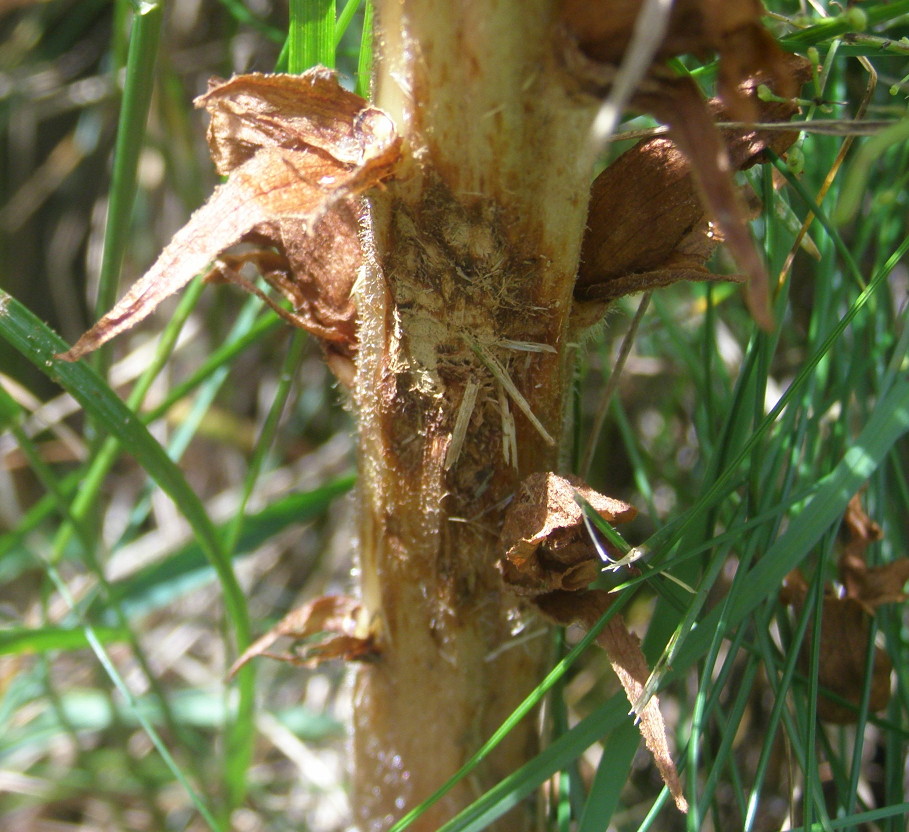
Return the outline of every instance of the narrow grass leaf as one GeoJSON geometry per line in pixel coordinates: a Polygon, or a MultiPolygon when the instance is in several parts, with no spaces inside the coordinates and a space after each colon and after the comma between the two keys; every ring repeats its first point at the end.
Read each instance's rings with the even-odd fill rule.
{"type": "MultiPolygon", "coordinates": [[[[13,627],[6,629],[0,629],[0,654],[8,655],[84,649],[90,646],[85,631],[79,628],[57,627],[13,627]]],[[[95,629],[95,635],[100,643],[105,644],[126,640],[128,634],[119,628],[101,627],[95,629]]]]}
{"type": "MultiPolygon", "coordinates": [[[[120,602],[130,618],[142,616],[169,603],[212,580],[216,575],[202,548],[195,540],[162,561],[151,565],[124,579],[112,583],[112,600],[120,602]]],[[[323,514],[337,497],[349,491],[355,482],[354,475],[347,475],[311,491],[291,494],[274,501],[261,511],[248,515],[232,553],[233,558],[241,558],[292,525],[306,522],[323,514]]],[[[102,613],[99,607],[94,614],[102,613]]]]}
{"type": "MultiPolygon", "coordinates": [[[[785,575],[803,560],[826,531],[839,521],[850,499],[865,483],[884,459],[896,441],[909,430],[909,380],[899,380],[877,405],[861,433],[832,472],[819,481],[816,492],[798,516],[792,519],[786,531],[763,556],[751,572],[747,586],[733,609],[727,611],[725,626],[728,631],[738,626],[753,609],[777,592],[785,575]]],[[[709,647],[721,610],[713,609],[695,628],[673,659],[673,670],[670,675],[675,676],[699,658],[709,647]]]]}
{"type": "MultiPolygon", "coordinates": [[[[123,444],[170,498],[192,527],[197,541],[214,567],[222,589],[226,613],[233,632],[234,648],[238,654],[249,644],[250,624],[245,598],[234,573],[231,562],[204,507],[178,468],[133,412],[117,397],[97,374],[82,363],[69,364],[53,358],[67,347],[60,338],[10,295],[0,290],[0,335],[37,367],[71,394],[95,421],[123,444]]],[[[251,758],[253,732],[250,720],[247,724],[233,723],[228,738],[228,755],[236,754],[245,759],[251,758]]],[[[254,695],[254,675],[248,666],[235,677],[239,693],[238,714],[249,709],[254,695]]],[[[245,790],[245,784],[235,781],[227,783],[232,801],[239,802],[245,790]]]]}
{"type": "Polygon", "coordinates": [[[145,127],[152,95],[158,44],[163,16],[163,3],[142,3],[134,14],[129,41],[125,81],[114,152],[112,179],[95,311],[95,318],[107,311],[116,299],[120,267],[130,239],[130,228],[136,191],[139,158],[144,145],[145,127]]]}
{"type": "Polygon", "coordinates": [[[289,53],[288,68],[291,73],[301,73],[314,66],[319,65],[333,68],[335,64],[335,34],[336,8],[334,0],[290,0],[289,53]]]}

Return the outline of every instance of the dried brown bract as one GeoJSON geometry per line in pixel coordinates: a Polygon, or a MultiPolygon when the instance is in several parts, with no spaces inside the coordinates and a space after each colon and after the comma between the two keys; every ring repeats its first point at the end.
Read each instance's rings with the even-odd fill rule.
{"type": "MultiPolygon", "coordinates": [[[[584,511],[578,501],[578,496],[609,523],[628,522],[637,514],[633,506],[596,492],[576,477],[539,472],[525,478],[506,516],[500,540],[504,554],[501,567],[505,584],[518,594],[532,596],[534,604],[550,620],[563,626],[577,624],[590,630],[607,611],[614,597],[605,591],[585,589],[599,574],[601,559],[584,522],[584,511]]],[[[614,615],[597,638],[597,642],[606,652],[640,723],[641,734],[680,810],[687,811],[687,805],[670,751],[665,727],[656,696],[641,702],[650,672],[638,639],[629,632],[621,616],[614,615]]]]}
{"type": "Polygon", "coordinates": [[[511,589],[520,594],[536,595],[558,589],[575,590],[585,588],[599,573],[601,562],[585,526],[583,511],[575,498],[576,493],[583,498],[609,523],[627,522],[634,518],[636,510],[633,506],[598,493],[574,476],[559,476],[553,473],[532,474],[524,480],[506,516],[500,537],[504,555],[501,565],[505,581],[511,589]]]}
{"type": "MultiPolygon", "coordinates": [[[[642,703],[650,671],[643,653],[639,639],[629,631],[622,617],[616,614],[609,620],[595,642],[604,649],[633,709],[639,722],[639,728],[646,747],[652,755],[662,778],[669,789],[679,810],[687,813],[688,806],[670,750],[665,725],[656,695],[642,703]]],[[[570,593],[561,591],[536,598],[536,605],[549,619],[563,626],[576,624],[590,630],[608,610],[614,598],[601,589],[570,593]]]]}
{"type": "MultiPolygon", "coordinates": [[[[760,0],[676,0],[671,11],[666,33],[655,54],[656,64],[686,53],[705,57],[715,52],[719,57],[719,95],[735,113],[736,120],[757,120],[753,102],[741,97],[739,86],[746,77],[759,74],[771,77],[781,96],[793,96],[799,88],[786,67],[786,56],[760,22],[765,10],[760,0]]],[[[628,48],[641,5],[640,0],[593,0],[562,0],[561,19],[587,58],[602,64],[619,64],[628,48]]]]}
{"type": "MultiPolygon", "coordinates": [[[[795,139],[796,133],[718,132],[714,119],[753,121],[789,119],[797,110],[794,104],[767,105],[754,94],[758,83],[766,83],[784,98],[794,95],[807,79],[807,61],[784,54],[759,22],[764,7],[756,0],[722,3],[711,0],[690,0],[673,5],[666,36],[656,50],[656,61],[632,97],[632,106],[655,116],[671,128],[671,141],[659,139],[641,143],[604,171],[594,184],[576,299],[582,304],[575,323],[580,329],[595,321],[610,299],[684,280],[716,279],[706,270],[705,262],[719,242],[724,241],[747,281],[746,298],[753,317],[765,330],[772,327],[768,274],[746,228],[751,213],[734,184],[733,173],[759,161],[766,146],[781,154],[795,139]],[[719,53],[719,100],[708,105],[691,79],[677,76],[661,62],[682,53],[719,53]]],[[[561,15],[582,57],[565,61],[583,90],[604,96],[628,45],[640,3],[599,4],[567,1],[561,15]]]]}
{"type": "MultiPolygon", "coordinates": [[[[742,280],[736,275],[713,275],[705,265],[717,245],[726,239],[720,224],[710,210],[725,205],[719,212],[737,222],[733,215],[751,213],[735,190],[728,171],[718,174],[707,164],[712,156],[728,154],[731,170],[744,170],[764,160],[766,149],[782,154],[795,140],[798,133],[786,131],[726,128],[718,133],[713,120],[726,121],[732,116],[718,99],[704,103],[693,89],[686,94],[691,114],[687,119],[676,118],[685,130],[673,132],[673,138],[648,139],[633,146],[605,169],[593,183],[575,297],[578,304],[578,324],[582,326],[598,318],[605,304],[624,295],[656,288],[682,280],[742,280]],[[707,178],[698,183],[696,162],[703,157],[701,176],[708,169],[707,178]]],[[[770,80],[763,75],[748,79],[740,88],[742,95],[756,102],[761,121],[776,122],[786,121],[799,110],[793,102],[763,102],[756,98],[757,86],[770,80]]],[[[757,256],[743,224],[738,224],[733,235],[740,262],[757,256]]],[[[793,73],[806,80],[807,62],[792,57],[789,62],[793,73]]],[[[752,262],[752,268],[763,268],[760,262],[752,262]]]]}
{"type": "Polygon", "coordinates": [[[270,284],[293,303],[293,311],[279,311],[286,319],[320,337],[338,356],[349,356],[356,345],[355,312],[349,296],[361,259],[358,236],[358,196],[391,174],[400,155],[399,142],[389,116],[342,88],[331,71],[318,67],[302,75],[247,75],[214,84],[197,102],[212,114],[208,140],[218,171],[229,177],[176,235],[144,277],[137,282],[118,304],[60,358],[72,361],[93,350],[146,317],[162,302],[234,245],[250,241],[266,250],[223,259],[210,277],[252,288],[239,269],[246,261],[257,264],[270,284]]]}
{"type": "Polygon", "coordinates": [[[365,613],[360,603],[346,596],[323,596],[289,613],[267,633],[254,642],[237,660],[228,671],[231,676],[256,656],[265,656],[298,665],[311,667],[332,659],[368,661],[378,655],[365,613]],[[300,649],[290,653],[276,654],[267,651],[281,637],[287,637],[303,643],[300,649]]]}
{"type": "MultiPolygon", "coordinates": [[[[827,588],[823,601],[819,672],[820,685],[852,704],[850,708],[824,696],[818,700],[818,714],[824,720],[840,724],[855,722],[865,683],[872,615],[879,605],[907,600],[904,585],[909,578],[909,558],[903,557],[879,567],[867,566],[866,553],[869,546],[882,538],[882,529],[863,511],[860,498],[857,494],[851,499],[844,516],[842,531],[842,551],[838,565],[842,594],[827,588]]],[[[876,713],[886,707],[890,698],[890,676],[893,662],[881,647],[874,647],[869,710],[876,713]]],[[[808,593],[808,586],[800,570],[795,570],[786,577],[780,599],[799,613],[808,593]]],[[[806,637],[799,659],[803,671],[809,668],[811,643],[806,637]]]]}

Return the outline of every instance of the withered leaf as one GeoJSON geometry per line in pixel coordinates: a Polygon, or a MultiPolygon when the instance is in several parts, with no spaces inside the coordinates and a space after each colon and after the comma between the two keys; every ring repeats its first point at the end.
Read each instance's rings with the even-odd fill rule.
{"type": "Polygon", "coordinates": [[[211,117],[208,138],[213,160],[219,173],[226,175],[250,158],[262,147],[283,147],[288,149],[321,151],[337,163],[355,168],[384,167],[388,162],[382,150],[390,150],[394,139],[391,121],[383,111],[367,104],[363,98],[346,90],[338,84],[334,73],[318,66],[301,75],[255,73],[237,76],[229,80],[212,79],[207,92],[196,100],[196,105],[207,109],[211,117]]]}
{"type": "MultiPolygon", "coordinates": [[[[768,274],[746,228],[751,214],[733,182],[732,173],[757,162],[766,146],[782,153],[795,139],[796,133],[771,134],[754,131],[721,136],[714,125],[714,115],[728,120],[787,119],[796,111],[795,105],[768,106],[754,95],[758,83],[767,83],[782,97],[792,96],[808,77],[806,60],[785,55],[761,25],[762,5],[758,0],[678,0],[671,9],[666,33],[655,53],[654,63],[632,97],[632,106],[655,116],[670,126],[672,141],[658,140],[642,143],[604,171],[594,185],[577,289],[575,325],[581,329],[597,321],[608,302],[617,297],[685,280],[718,279],[707,271],[705,262],[717,244],[724,240],[747,281],[746,299],[754,320],[766,330],[772,327],[768,274]],[[692,79],[679,77],[661,62],[683,53],[705,54],[716,51],[720,54],[719,89],[723,110],[705,103],[692,79]]],[[[566,55],[565,66],[581,90],[604,96],[629,44],[641,4],[636,2],[601,3],[567,0],[560,8],[562,19],[574,37],[581,59],[566,55]]]]}
{"type": "Polygon", "coordinates": [[[855,495],[849,502],[843,521],[844,543],[838,566],[840,579],[847,597],[855,600],[871,613],[881,604],[905,601],[909,596],[904,591],[904,586],[909,579],[909,558],[903,557],[879,566],[868,566],[866,557],[868,546],[884,537],[881,527],[864,513],[859,495],[855,495]]]}
{"type": "MultiPolygon", "coordinates": [[[[826,696],[820,696],[817,705],[818,716],[826,721],[838,724],[847,724],[856,722],[865,683],[871,618],[864,606],[855,599],[827,594],[823,600],[818,681],[820,685],[850,703],[853,707],[846,706],[826,696]]],[[[892,664],[887,652],[875,646],[869,704],[870,711],[875,712],[884,709],[890,700],[890,679],[892,664]]],[[[809,588],[799,570],[786,577],[782,598],[798,612],[802,607],[809,588]]],[[[811,639],[806,636],[799,655],[799,666],[805,674],[810,670],[811,639]]]]}
{"type": "Polygon", "coordinates": [[[557,589],[575,590],[585,587],[598,575],[600,560],[584,524],[583,510],[574,498],[578,493],[609,523],[619,523],[632,520],[636,513],[634,507],[623,502],[600,494],[574,476],[560,476],[550,472],[532,474],[524,480],[506,515],[500,537],[504,557],[501,566],[505,582],[514,592],[532,595],[557,589]]]}
{"type": "MultiPolygon", "coordinates": [[[[595,641],[604,649],[633,708],[641,701],[650,672],[638,638],[629,632],[621,615],[613,615],[595,641]]],[[[539,596],[535,599],[536,606],[550,619],[564,627],[575,623],[589,630],[596,624],[612,603],[613,597],[601,589],[576,592],[559,591],[539,596]]],[[[665,725],[656,696],[651,696],[636,714],[644,743],[652,755],[662,778],[669,789],[679,810],[687,813],[688,805],[683,793],[677,770],[670,752],[665,725]]]]}
{"type": "Polygon", "coordinates": [[[687,158],[670,139],[658,138],[637,144],[609,165],[593,183],[588,214],[588,229],[584,237],[575,296],[580,303],[592,301],[608,302],[624,295],[664,286],[682,280],[727,279],[708,272],[705,263],[722,237],[708,220],[695,186],[687,158]]]}
{"type": "MultiPolygon", "coordinates": [[[[843,521],[842,551],[837,568],[843,592],[840,596],[830,588],[825,590],[822,615],[819,675],[820,684],[856,707],[848,708],[826,697],[818,701],[818,712],[821,718],[834,723],[854,723],[864,687],[872,616],[879,605],[907,600],[904,585],[909,578],[909,558],[903,557],[878,567],[869,567],[866,558],[868,547],[883,536],[881,528],[864,512],[859,495],[855,495],[848,504],[843,521]]],[[[874,647],[869,709],[878,712],[889,703],[892,662],[884,649],[874,647]]],[[[801,610],[808,592],[808,586],[800,570],[795,570],[786,577],[780,596],[783,603],[801,610]]],[[[799,658],[802,670],[808,670],[811,640],[805,638],[799,658]]]]}
{"type": "MultiPolygon", "coordinates": [[[[736,115],[736,120],[755,120],[754,103],[741,97],[738,86],[746,77],[760,73],[770,77],[782,97],[795,95],[797,87],[786,68],[786,56],[760,22],[765,10],[760,0],[674,0],[665,35],[655,54],[657,63],[682,54],[705,55],[716,52],[719,56],[719,94],[736,115]]],[[[641,5],[640,0],[564,0],[560,5],[561,20],[575,39],[580,49],[588,58],[603,64],[619,65],[628,47],[641,5]]]]}
{"type": "Polygon", "coordinates": [[[258,296],[287,321],[322,339],[330,354],[335,351],[350,357],[357,338],[355,305],[351,296],[351,288],[362,260],[357,230],[359,223],[356,200],[340,201],[314,224],[313,233],[301,234],[292,220],[262,224],[242,239],[259,247],[236,255],[221,254],[207,280],[233,283],[258,296]],[[287,310],[262,292],[243,276],[242,268],[251,263],[267,283],[292,303],[292,311],[287,310]],[[281,240],[280,252],[274,249],[274,240],[281,240]]]}
{"type": "MultiPolygon", "coordinates": [[[[769,317],[765,270],[748,234],[745,221],[751,213],[736,190],[730,173],[760,163],[767,148],[782,154],[797,137],[797,133],[727,128],[717,133],[713,120],[729,120],[730,114],[719,100],[704,103],[690,83],[674,81],[647,102],[675,128],[671,137],[646,140],[629,149],[599,175],[593,184],[575,294],[579,307],[579,327],[599,318],[599,306],[624,295],[668,285],[680,280],[742,279],[735,276],[714,275],[706,269],[706,261],[720,242],[728,241],[739,264],[752,278],[750,295],[753,314],[767,326],[769,317]]],[[[785,121],[798,111],[794,102],[764,102],[756,99],[757,86],[770,80],[765,75],[748,78],[740,87],[741,96],[755,101],[762,121],[785,121]]],[[[801,82],[808,79],[809,63],[793,56],[786,61],[792,75],[801,82]]]]}
{"type": "MultiPolygon", "coordinates": [[[[228,248],[246,239],[256,238],[285,254],[288,270],[272,273],[274,285],[302,307],[294,309],[293,322],[326,339],[348,344],[353,335],[353,315],[348,294],[356,273],[349,266],[360,259],[354,198],[390,174],[399,158],[399,141],[388,116],[338,85],[332,72],[318,67],[301,76],[245,75],[213,86],[197,103],[208,108],[213,117],[209,137],[216,166],[229,178],[175,236],[146,275],[137,282],[121,301],[60,358],[73,361],[142,320],[228,248]],[[338,263],[338,270],[325,268],[327,262],[338,263]]],[[[225,280],[235,278],[228,267],[220,273],[225,280]]]]}
{"type": "Polygon", "coordinates": [[[297,665],[314,666],[330,659],[365,660],[374,657],[377,651],[365,612],[360,603],[346,596],[322,596],[288,614],[267,633],[253,643],[237,660],[228,671],[231,676],[256,656],[266,656],[297,665]],[[298,641],[320,635],[321,640],[305,644],[302,653],[273,654],[266,651],[280,638],[289,637],[298,641]]]}
{"type": "MultiPolygon", "coordinates": [[[[598,493],[577,477],[541,472],[526,477],[506,514],[500,538],[504,554],[500,564],[505,584],[516,593],[533,597],[533,603],[551,620],[564,626],[576,623],[590,629],[608,609],[613,597],[604,591],[584,589],[599,574],[600,560],[584,521],[583,509],[576,499],[578,494],[610,524],[632,520],[636,513],[633,506],[598,493]]],[[[638,640],[631,634],[620,616],[614,616],[598,637],[633,707],[640,701],[650,672],[638,640]]],[[[670,752],[658,701],[653,696],[637,714],[643,738],[680,810],[687,811],[687,806],[670,752]]]]}

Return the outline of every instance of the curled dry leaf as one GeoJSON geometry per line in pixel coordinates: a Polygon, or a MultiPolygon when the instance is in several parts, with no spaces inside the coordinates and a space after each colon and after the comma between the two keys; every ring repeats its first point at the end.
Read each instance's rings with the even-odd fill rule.
{"type": "MultiPolygon", "coordinates": [[[[824,720],[840,724],[855,722],[865,683],[872,615],[879,605],[907,600],[904,585],[909,578],[909,558],[903,557],[879,567],[868,567],[866,556],[868,546],[882,538],[882,530],[863,510],[859,495],[855,495],[848,504],[842,525],[842,551],[838,566],[843,592],[838,594],[828,587],[823,600],[819,673],[819,683],[853,705],[848,707],[823,696],[818,703],[818,714],[824,720]]],[[[883,648],[874,647],[869,708],[872,712],[882,710],[889,703],[892,662],[883,648]]],[[[808,586],[800,570],[795,570],[786,577],[780,596],[784,603],[800,612],[808,592],[808,586]]],[[[809,670],[811,641],[806,637],[799,658],[802,670],[809,670]]]]}
{"type": "MultiPolygon", "coordinates": [[[[295,306],[285,317],[323,339],[339,354],[349,354],[355,347],[355,324],[350,292],[360,261],[357,196],[391,174],[400,154],[400,144],[388,115],[342,88],[330,71],[318,67],[300,76],[254,74],[216,83],[196,102],[211,112],[209,140],[218,171],[229,178],[175,236],[146,275],[138,281],[119,303],[60,358],[73,361],[144,319],[164,299],[177,291],[228,249],[241,242],[254,242],[278,251],[247,257],[246,261],[268,264],[264,277],[295,306]]],[[[250,287],[237,268],[238,262],[227,257],[212,276],[250,287]]]]}
{"type": "MultiPolygon", "coordinates": [[[[665,35],[655,54],[655,61],[660,62],[684,54],[706,55],[717,53],[719,57],[719,93],[737,120],[750,121],[756,120],[753,102],[741,96],[739,85],[745,78],[758,74],[770,76],[781,96],[790,97],[796,93],[797,87],[786,68],[786,56],[763,26],[761,20],[765,10],[760,0],[674,0],[665,35]]],[[[641,5],[639,0],[564,0],[560,7],[561,20],[587,58],[601,64],[616,65],[620,63],[628,47],[641,5]]]]}
{"type": "MultiPolygon", "coordinates": [[[[818,716],[826,721],[838,724],[855,723],[865,683],[870,629],[870,616],[862,604],[853,598],[836,596],[828,592],[823,600],[820,653],[818,680],[820,685],[850,703],[852,707],[844,705],[822,694],[817,703],[818,716]]],[[[869,705],[870,711],[875,712],[884,709],[890,700],[890,678],[892,663],[884,650],[875,646],[869,705]]],[[[808,586],[800,570],[795,570],[786,577],[780,598],[799,615],[808,592],[808,586]]],[[[806,674],[810,671],[811,639],[807,634],[799,655],[799,668],[806,674]]]]}
{"type": "Polygon", "coordinates": [[[575,296],[585,318],[598,319],[607,303],[621,296],[668,285],[681,280],[727,279],[708,272],[705,263],[722,237],[704,211],[695,187],[687,159],[671,140],[660,138],[640,143],[624,153],[598,176],[592,186],[588,218],[588,229],[584,237],[575,296]]]}
{"type": "Polygon", "coordinates": [[[356,600],[343,596],[323,596],[291,612],[267,633],[252,644],[231,667],[229,672],[231,676],[250,660],[258,656],[266,656],[298,665],[314,666],[331,659],[356,660],[370,660],[377,652],[365,611],[356,600]],[[303,647],[302,652],[275,654],[266,651],[281,637],[289,637],[296,640],[311,639],[303,647]],[[320,640],[311,640],[316,636],[321,636],[320,640]]]}
{"type": "Polygon", "coordinates": [[[609,523],[627,522],[635,517],[636,511],[633,506],[598,493],[574,476],[559,476],[553,473],[535,473],[523,481],[505,518],[500,538],[504,555],[501,566],[505,583],[518,594],[534,595],[558,589],[574,590],[586,587],[599,573],[600,559],[585,527],[583,510],[574,497],[578,493],[609,523]]]}
{"type": "MultiPolygon", "coordinates": [[[[563,626],[578,624],[588,629],[594,626],[610,605],[612,597],[604,591],[584,589],[599,573],[600,559],[584,522],[583,510],[575,498],[579,495],[610,524],[632,520],[637,511],[628,504],[600,494],[576,477],[537,472],[525,479],[507,513],[500,538],[503,554],[501,568],[505,584],[516,593],[533,597],[533,602],[547,618],[563,626]]],[[[633,708],[640,703],[650,673],[638,639],[629,632],[621,616],[615,615],[596,640],[606,652],[633,708]]],[[[642,736],[680,810],[687,811],[687,806],[670,752],[664,724],[656,697],[651,697],[637,712],[642,736]]]]}
{"type": "MultiPolygon", "coordinates": [[[[595,187],[578,296],[582,313],[575,322],[582,328],[596,321],[609,298],[686,279],[711,279],[703,263],[722,238],[746,279],[746,300],[756,322],[766,330],[772,327],[768,273],[747,231],[748,210],[731,177],[743,164],[731,157],[694,82],[667,69],[665,60],[683,53],[719,54],[718,91],[728,119],[750,121],[766,117],[749,79],[760,78],[784,98],[795,94],[805,79],[806,61],[785,55],[761,24],[763,5],[757,0],[677,0],[671,8],[665,35],[654,51],[654,62],[632,98],[632,105],[669,124],[673,143],[648,142],[625,160],[623,180],[609,167],[595,187]],[[622,217],[632,218],[636,212],[626,210],[625,200],[640,189],[656,200],[637,210],[644,219],[633,229],[623,227],[622,217]],[[656,172],[641,173],[646,166],[666,169],[665,188],[656,172]],[[642,255],[627,261],[632,246],[642,255]],[[583,309],[584,300],[597,302],[583,309]],[[615,260],[611,246],[621,255],[615,260]]],[[[561,5],[561,19],[574,43],[562,58],[575,85],[588,93],[604,96],[630,43],[641,3],[568,0],[561,5]]],[[[794,134],[783,134],[789,141],[774,148],[779,153],[793,142],[794,134]]]]}
{"type": "MultiPolygon", "coordinates": [[[[638,97],[672,126],[672,138],[647,139],[628,150],[599,175],[592,186],[587,229],[582,245],[581,262],[575,292],[577,326],[587,326],[599,319],[606,304],[623,295],[664,286],[682,280],[742,279],[736,276],[714,275],[705,266],[716,245],[726,240],[738,264],[749,276],[749,304],[753,315],[764,326],[771,325],[766,271],[747,231],[746,221],[752,212],[736,188],[731,173],[761,162],[767,149],[782,154],[797,138],[796,132],[750,129],[715,129],[714,120],[729,120],[733,114],[718,100],[704,102],[693,83],[685,79],[663,79],[638,97]]],[[[786,121],[799,110],[793,102],[761,102],[756,95],[757,86],[772,81],[766,74],[748,78],[737,88],[741,99],[754,102],[760,121],[786,121]]],[[[793,56],[785,60],[790,77],[802,82],[808,79],[809,63],[793,56]]]]}
{"type": "Polygon", "coordinates": [[[902,557],[880,566],[868,566],[866,556],[868,547],[883,537],[882,528],[864,513],[859,495],[854,495],[847,507],[842,525],[843,547],[838,565],[839,575],[846,597],[854,599],[871,615],[879,605],[905,601],[908,597],[903,588],[909,579],[909,558],[902,557]]]}

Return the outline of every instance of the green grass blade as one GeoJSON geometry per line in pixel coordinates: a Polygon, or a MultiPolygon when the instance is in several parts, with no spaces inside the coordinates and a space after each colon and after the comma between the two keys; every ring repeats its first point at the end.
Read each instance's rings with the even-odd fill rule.
{"type": "MultiPolygon", "coordinates": [[[[13,627],[6,629],[0,629],[0,654],[17,654],[82,649],[90,646],[88,638],[84,630],[74,628],[49,626],[32,628],[24,627],[13,627]]],[[[100,644],[125,641],[128,635],[120,628],[99,627],[94,629],[94,636],[100,644]]]]}
{"type": "Polygon", "coordinates": [[[632,719],[628,718],[612,731],[607,740],[578,826],[577,832],[606,832],[619,802],[621,792],[629,775],[633,759],[641,741],[640,734],[632,719]]]}
{"type": "Polygon", "coordinates": [[[335,67],[335,38],[336,6],[334,0],[290,0],[289,50],[288,67],[290,73],[301,73],[313,66],[320,65],[331,68],[335,67]]]}
{"type": "MultiPolygon", "coordinates": [[[[82,363],[68,364],[53,357],[67,348],[66,343],[7,293],[0,290],[0,335],[37,367],[70,393],[99,425],[122,443],[170,498],[192,527],[197,541],[216,570],[223,594],[226,614],[233,634],[235,653],[239,654],[250,642],[250,626],[245,598],[234,573],[231,562],[206,511],[181,472],[132,411],[117,397],[97,374],[82,363]]],[[[228,742],[228,755],[231,760],[250,758],[252,746],[251,718],[233,723],[228,742]]],[[[248,665],[235,677],[239,694],[238,713],[250,714],[254,693],[254,676],[248,665]]],[[[227,784],[233,805],[241,801],[246,785],[234,779],[227,784]]]]}
{"type": "Polygon", "coordinates": [[[373,50],[373,5],[372,0],[366,0],[363,28],[357,66],[356,92],[366,99],[369,95],[372,70],[373,50]]]}
{"type": "MultiPolygon", "coordinates": [[[[850,32],[857,31],[861,18],[845,14],[821,20],[820,22],[798,32],[786,36],[780,40],[783,47],[792,51],[801,51],[812,45],[818,44],[850,32]]],[[[909,12],[909,0],[894,0],[894,2],[874,4],[863,13],[867,24],[878,25],[892,21],[909,12]]]]}
{"type": "MultiPolygon", "coordinates": [[[[216,832],[223,832],[227,828],[220,824],[198,794],[170,753],[157,731],[143,712],[104,647],[93,626],[83,621],[83,630],[86,640],[102,666],[132,712],[177,782],[181,785],[209,827],[216,832]]],[[[76,605],[66,585],[53,565],[47,562],[46,567],[48,574],[60,595],[72,611],[76,611],[76,605]]]]}
{"type": "MultiPolygon", "coordinates": [[[[792,519],[786,531],[763,556],[749,574],[748,589],[729,612],[725,624],[727,629],[736,627],[766,598],[775,596],[786,574],[798,565],[827,530],[839,523],[848,502],[868,480],[896,442],[909,430],[909,380],[903,379],[894,386],[876,407],[860,434],[833,471],[819,482],[815,493],[798,516],[792,519]]],[[[674,668],[669,675],[674,676],[699,658],[708,648],[718,621],[720,610],[714,609],[701,621],[681,647],[673,661],[674,668]]]]}
{"type": "Polygon", "coordinates": [[[346,32],[360,7],[362,0],[347,0],[337,19],[334,30],[334,47],[336,51],[346,32]]]}
{"type": "MultiPolygon", "coordinates": [[[[855,830],[864,828],[881,820],[894,819],[901,819],[900,823],[904,823],[906,818],[909,814],[909,802],[903,802],[843,817],[830,820],[830,829],[835,830],[855,830]]],[[[793,828],[790,832],[823,832],[824,827],[820,823],[807,827],[801,826],[793,828]]]]}
{"type": "Polygon", "coordinates": [[[297,331],[292,336],[286,352],[276,391],[261,431],[256,443],[254,452],[247,469],[242,492],[234,517],[222,537],[228,550],[233,550],[246,521],[246,509],[264,465],[266,455],[272,444],[294,380],[297,376],[307,336],[303,332],[297,331]]]}
{"type": "Polygon", "coordinates": [[[442,826],[439,832],[480,832],[516,805],[556,772],[569,765],[591,744],[612,731],[627,719],[628,703],[623,694],[617,694],[592,714],[584,719],[554,742],[541,754],[495,786],[451,820],[442,826]]]}
{"type": "MultiPolygon", "coordinates": [[[[96,320],[109,310],[116,300],[121,265],[129,243],[136,189],[139,157],[144,145],[144,136],[155,74],[155,65],[163,15],[163,4],[148,2],[140,5],[134,13],[127,57],[126,75],[114,153],[113,171],[99,280],[99,288],[94,310],[96,320]]],[[[95,356],[92,361],[101,374],[105,376],[110,354],[109,350],[101,350],[95,356]]]]}
{"type": "MultiPolygon", "coordinates": [[[[215,577],[215,573],[199,544],[195,540],[160,562],[148,566],[129,577],[111,584],[112,600],[120,603],[130,618],[140,617],[203,585],[215,577]]],[[[241,532],[231,553],[234,558],[242,557],[293,525],[306,522],[324,514],[333,501],[350,490],[355,482],[355,475],[347,475],[311,491],[287,495],[273,502],[261,511],[246,516],[241,532]]],[[[96,616],[103,612],[98,603],[94,608],[96,616]]]]}

